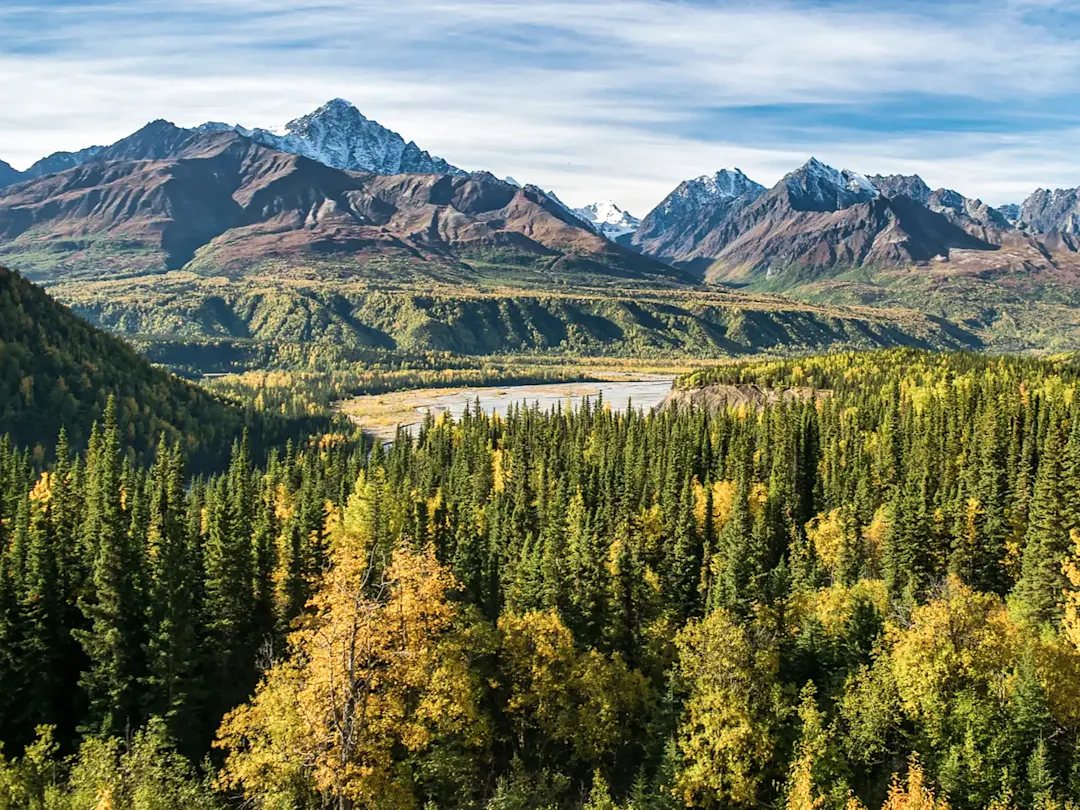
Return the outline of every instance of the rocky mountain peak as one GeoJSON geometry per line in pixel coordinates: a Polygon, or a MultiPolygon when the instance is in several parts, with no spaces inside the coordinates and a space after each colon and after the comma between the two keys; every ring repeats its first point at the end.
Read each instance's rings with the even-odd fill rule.
{"type": "Polygon", "coordinates": [[[880,192],[866,176],[850,170],[838,170],[812,157],[801,167],[783,178],[780,184],[785,191],[794,210],[817,211],[837,211],[880,197],[880,192]]]}
{"type": "Polygon", "coordinates": [[[1029,231],[1040,233],[1050,233],[1075,234],[1080,233],[1080,189],[1057,189],[1053,190],[1039,188],[1020,205],[1019,223],[1029,231]]]}
{"type": "Polygon", "coordinates": [[[888,197],[905,196],[925,206],[930,197],[932,190],[919,175],[902,175],[898,174],[886,175],[872,175],[867,178],[883,195],[888,197]]]}
{"type": "MultiPolygon", "coordinates": [[[[379,174],[425,173],[460,176],[467,173],[421,149],[413,142],[407,142],[397,133],[364,116],[354,105],[337,97],[312,112],[287,122],[284,127],[248,129],[240,125],[229,127],[269,148],[310,158],[333,168],[357,171],[370,171],[379,174]]],[[[204,131],[217,131],[222,124],[211,122],[199,128],[204,131]]]]}

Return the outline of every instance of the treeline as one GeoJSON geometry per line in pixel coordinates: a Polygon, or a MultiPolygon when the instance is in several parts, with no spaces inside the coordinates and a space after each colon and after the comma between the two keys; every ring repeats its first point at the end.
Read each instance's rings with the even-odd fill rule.
{"type": "Polygon", "coordinates": [[[429,419],[419,436],[366,452],[330,438],[255,467],[239,443],[227,473],[185,483],[181,454],[165,446],[147,471],[124,465],[113,419],[97,432],[86,457],[33,477],[22,454],[3,448],[3,684],[17,684],[2,707],[8,791],[52,808],[83,807],[89,795],[110,807],[249,806],[268,808],[635,808],[783,806],[787,810],[1058,808],[1080,801],[1080,402],[1072,368],[1063,364],[896,351],[744,366],[723,379],[829,392],[756,408],[616,414],[599,404],[571,412],[513,411],[505,420],[471,412],[458,421],[429,419]]]}

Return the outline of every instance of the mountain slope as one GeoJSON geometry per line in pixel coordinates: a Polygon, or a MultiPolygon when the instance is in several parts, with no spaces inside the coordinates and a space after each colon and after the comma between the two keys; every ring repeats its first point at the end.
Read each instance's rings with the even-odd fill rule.
{"type": "Polygon", "coordinates": [[[813,158],[766,191],[739,174],[718,174],[727,193],[714,193],[706,177],[684,183],[646,218],[632,240],[645,253],[692,269],[713,281],[772,282],[779,274],[797,280],[861,267],[900,268],[948,258],[955,252],[980,252],[990,265],[1001,247],[1040,250],[999,211],[948,189],[931,190],[919,176],[866,176],[850,170],[837,170],[813,158]]]}
{"type": "Polygon", "coordinates": [[[1061,189],[1055,190],[1039,189],[1026,199],[1020,207],[1019,222],[1030,231],[1041,233],[1080,234],[1080,189],[1061,189]]]}
{"type": "Polygon", "coordinates": [[[363,116],[355,106],[342,99],[334,99],[313,112],[287,123],[280,134],[266,129],[248,129],[242,126],[210,122],[198,128],[204,132],[233,130],[277,151],[300,155],[338,169],[375,172],[381,174],[421,173],[462,175],[466,172],[422,150],[413,142],[406,142],[399,134],[363,116]]]}
{"type": "Polygon", "coordinates": [[[244,426],[245,414],[198,388],[154,367],[124,342],[91,326],[15,273],[0,267],[0,423],[17,444],[52,446],[62,426],[74,447],[86,443],[93,421],[101,419],[110,394],[117,398],[123,425],[132,446],[145,455],[151,451],[160,435],[183,442],[197,462],[221,455],[244,426]]]}
{"type": "Polygon", "coordinates": [[[711,176],[705,175],[682,183],[642,220],[631,239],[631,243],[645,254],[670,262],[691,258],[698,244],[711,232],[720,227],[735,213],[750,204],[765,191],[764,187],[749,179],[740,169],[724,169],[711,176]]]}
{"type": "MultiPolygon", "coordinates": [[[[709,279],[739,278],[761,273],[767,278],[790,271],[802,276],[860,266],[895,267],[928,261],[953,249],[994,250],[996,246],[971,234],[952,218],[903,193],[887,197],[866,177],[846,170],[840,172],[812,159],[701,240],[690,257],[712,259],[709,279]]],[[[965,216],[949,208],[955,218],[965,216]]]]}
{"type": "Polygon", "coordinates": [[[292,279],[284,281],[270,270],[263,275],[230,281],[175,272],[159,276],[62,284],[51,289],[90,322],[137,340],[161,363],[213,371],[301,362],[318,356],[323,364],[348,364],[372,350],[407,352],[452,352],[478,355],[534,352],[627,357],[665,356],[724,357],[767,351],[786,352],[900,345],[975,349],[983,346],[981,338],[965,327],[909,311],[885,311],[814,305],[773,296],[693,289],[477,289],[464,286],[374,288],[366,283],[342,279],[329,283],[292,279]]]}
{"type": "Polygon", "coordinates": [[[24,175],[20,172],[16,170],[4,161],[0,160],[0,188],[16,183],[23,179],[24,175]]]}
{"type": "Polygon", "coordinates": [[[600,236],[535,187],[518,188],[484,173],[454,176],[431,174],[382,175],[338,170],[306,158],[269,149],[234,131],[196,132],[158,121],[100,154],[93,162],[0,190],[0,254],[35,279],[154,272],[191,265],[201,271],[240,273],[250,266],[271,262],[290,266],[333,265],[334,272],[361,273],[372,262],[396,261],[417,274],[450,272],[461,280],[470,276],[467,260],[479,255],[487,262],[533,263],[548,269],[560,263],[568,274],[584,262],[586,273],[619,278],[681,279],[680,272],[621,247],[600,236]]]}
{"type": "Polygon", "coordinates": [[[217,132],[234,131],[272,149],[304,156],[334,168],[391,174],[406,173],[427,173],[463,175],[464,171],[422,150],[413,142],[406,142],[400,135],[363,116],[353,105],[341,99],[334,99],[311,113],[287,123],[280,134],[270,130],[209,122],[194,129],[183,129],[161,120],[153,122],[136,133],[108,146],[97,145],[71,152],[56,152],[36,162],[22,175],[22,179],[34,179],[96,161],[143,159],[161,159],[177,153],[182,141],[217,132]]]}
{"type": "Polygon", "coordinates": [[[24,179],[35,179],[92,163],[141,160],[161,160],[181,152],[186,146],[199,138],[199,133],[177,127],[161,118],[149,123],[134,133],[108,146],[94,146],[75,152],[58,152],[36,162],[24,173],[24,179]]]}

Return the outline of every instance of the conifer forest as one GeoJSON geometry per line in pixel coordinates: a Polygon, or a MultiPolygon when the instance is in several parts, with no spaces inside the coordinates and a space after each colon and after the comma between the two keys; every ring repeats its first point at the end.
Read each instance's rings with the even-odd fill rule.
{"type": "Polygon", "coordinates": [[[615,410],[592,400],[575,409],[514,406],[505,418],[471,408],[459,418],[429,416],[415,437],[402,429],[390,444],[331,430],[256,452],[245,432],[216,469],[194,471],[182,442],[163,437],[153,452],[133,448],[123,408],[113,399],[79,445],[62,431],[49,451],[0,442],[0,807],[51,810],[218,808],[378,810],[674,810],[681,807],[804,810],[1064,810],[1080,802],[1080,368],[1068,359],[1028,359],[898,349],[713,366],[678,378],[677,390],[753,390],[775,394],[735,405],[668,403],[658,410],[615,410]]]}

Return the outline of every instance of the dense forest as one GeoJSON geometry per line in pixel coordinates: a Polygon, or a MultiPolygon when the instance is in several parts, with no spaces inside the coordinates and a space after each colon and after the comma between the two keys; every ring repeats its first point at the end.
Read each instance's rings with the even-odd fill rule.
{"type": "Polygon", "coordinates": [[[148,462],[162,433],[172,442],[179,441],[192,465],[201,469],[227,462],[230,444],[247,430],[254,445],[260,450],[328,423],[326,419],[313,419],[306,413],[291,421],[269,412],[257,414],[156,368],[124,341],[91,326],[16,273],[0,267],[0,428],[18,445],[33,448],[39,459],[55,444],[59,431],[64,428],[72,447],[85,448],[93,423],[102,419],[110,396],[121,403],[119,430],[125,449],[148,462]]]}
{"type": "Polygon", "coordinates": [[[0,696],[0,808],[435,808],[639,810],[774,807],[790,810],[1062,808],[1080,800],[1080,378],[1070,362],[892,350],[714,368],[684,377],[679,385],[756,385],[786,392],[773,403],[618,414],[600,404],[548,413],[522,407],[503,419],[471,411],[458,420],[430,418],[418,436],[368,448],[333,434],[287,447],[256,465],[247,441],[236,441],[229,466],[211,477],[189,476],[182,447],[162,440],[152,463],[142,466],[126,446],[115,400],[93,432],[85,453],[72,453],[63,436],[47,469],[8,440],[0,448],[0,683],[17,685],[0,696]]]}

